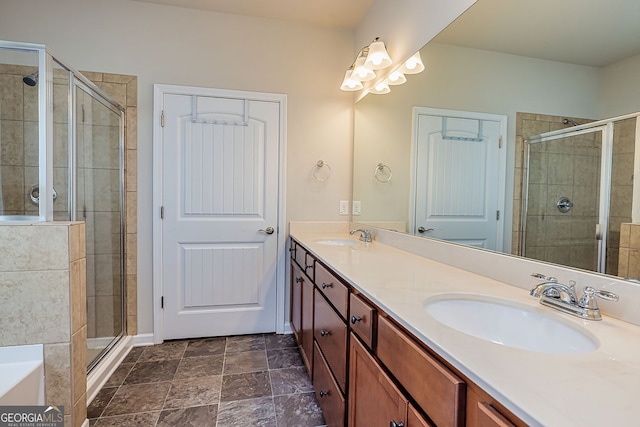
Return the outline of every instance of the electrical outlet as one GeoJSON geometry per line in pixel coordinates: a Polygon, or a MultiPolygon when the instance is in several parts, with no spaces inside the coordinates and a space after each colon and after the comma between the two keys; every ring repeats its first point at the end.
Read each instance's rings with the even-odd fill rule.
{"type": "Polygon", "coordinates": [[[348,215],[349,213],[349,205],[348,201],[340,201],[339,215],[348,215]]]}
{"type": "Polygon", "coordinates": [[[353,201],[352,208],[352,215],[361,215],[361,201],[353,201]]]}

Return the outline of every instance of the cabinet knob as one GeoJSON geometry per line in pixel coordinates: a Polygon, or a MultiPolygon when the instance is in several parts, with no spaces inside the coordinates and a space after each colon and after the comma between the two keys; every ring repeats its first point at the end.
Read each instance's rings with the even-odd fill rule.
{"type": "Polygon", "coordinates": [[[322,397],[328,396],[329,394],[329,392],[328,391],[324,391],[320,390],[319,392],[319,396],[322,397]]]}
{"type": "Polygon", "coordinates": [[[390,423],[390,427],[404,427],[404,426],[403,422],[396,423],[394,420],[391,420],[390,423]]]}
{"type": "Polygon", "coordinates": [[[289,252],[295,252],[295,247],[291,247],[287,250],[289,250],[289,252]]]}
{"type": "Polygon", "coordinates": [[[300,283],[304,280],[300,277],[295,277],[295,281],[296,283],[300,283]]]}
{"type": "Polygon", "coordinates": [[[324,337],[330,335],[330,331],[325,330],[321,330],[320,335],[324,337]]]}
{"type": "Polygon", "coordinates": [[[351,315],[351,323],[354,324],[362,320],[361,316],[357,316],[353,315],[352,317],[351,315]]]}
{"type": "Polygon", "coordinates": [[[322,283],[321,287],[323,288],[321,289],[325,289],[333,286],[331,285],[333,284],[322,283]]]}
{"type": "Polygon", "coordinates": [[[305,265],[305,272],[308,268],[309,269],[313,267],[313,265],[305,265]]]}

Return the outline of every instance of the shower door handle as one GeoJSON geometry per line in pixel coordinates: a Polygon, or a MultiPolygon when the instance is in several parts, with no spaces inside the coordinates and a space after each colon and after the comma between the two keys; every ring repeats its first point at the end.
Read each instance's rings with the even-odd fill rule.
{"type": "Polygon", "coordinates": [[[602,233],[601,226],[600,224],[596,224],[595,235],[596,240],[600,241],[601,239],[602,241],[602,233]]]}
{"type": "Polygon", "coordinates": [[[270,226],[265,229],[261,229],[257,231],[265,233],[269,235],[273,234],[275,230],[274,227],[272,227],[270,226]]]}

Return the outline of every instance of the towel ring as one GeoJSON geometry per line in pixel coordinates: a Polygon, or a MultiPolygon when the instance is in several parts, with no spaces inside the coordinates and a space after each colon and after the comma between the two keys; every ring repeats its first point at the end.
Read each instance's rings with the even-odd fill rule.
{"type": "Polygon", "coordinates": [[[379,182],[386,183],[390,182],[391,179],[393,174],[391,168],[388,166],[382,163],[378,163],[374,171],[374,175],[375,179],[379,181],[379,182]],[[384,171],[386,170],[387,172],[384,171]]]}
{"type": "Polygon", "coordinates": [[[327,163],[321,160],[319,160],[314,167],[312,174],[315,179],[319,181],[324,181],[328,179],[331,175],[332,171],[331,166],[327,163]],[[324,175],[322,172],[324,169],[324,175]]]}

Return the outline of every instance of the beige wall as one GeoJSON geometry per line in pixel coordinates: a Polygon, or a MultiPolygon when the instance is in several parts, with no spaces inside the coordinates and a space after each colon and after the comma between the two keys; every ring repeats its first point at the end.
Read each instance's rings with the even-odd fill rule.
{"type": "Polygon", "coordinates": [[[53,2],[30,0],[0,0],[0,39],[42,43],[77,69],[134,75],[138,76],[138,237],[138,333],[152,333],[152,228],[152,92],[154,83],[172,84],[281,93],[288,95],[287,134],[287,216],[289,220],[338,220],[339,200],[349,200],[351,191],[351,152],[352,94],[339,91],[339,85],[345,69],[352,61],[353,35],[351,30],[315,27],[281,21],[222,14],[123,0],[86,1],[82,0],[61,0],[53,2]],[[331,164],[333,171],[331,178],[318,187],[311,177],[312,168],[319,158],[331,164]]]}

